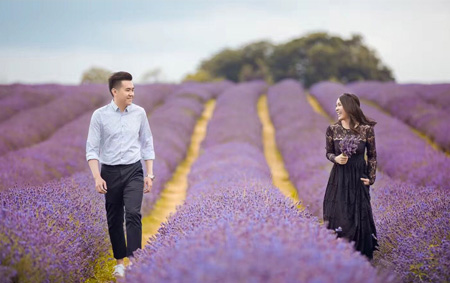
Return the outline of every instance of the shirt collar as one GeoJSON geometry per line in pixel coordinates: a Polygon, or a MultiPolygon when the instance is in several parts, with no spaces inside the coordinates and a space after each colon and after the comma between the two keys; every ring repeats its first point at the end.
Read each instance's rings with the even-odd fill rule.
{"type": "MultiPolygon", "coordinates": [[[[120,111],[119,107],[116,104],[112,98],[110,105],[111,103],[111,105],[113,108],[115,112],[120,111]]],[[[125,112],[129,112],[129,110],[131,110],[132,105],[133,104],[129,105],[125,108],[125,112]]]]}

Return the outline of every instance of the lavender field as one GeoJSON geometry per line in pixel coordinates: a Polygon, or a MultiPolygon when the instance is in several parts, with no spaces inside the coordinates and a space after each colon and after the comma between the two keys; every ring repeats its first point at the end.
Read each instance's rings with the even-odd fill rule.
{"type": "MultiPolygon", "coordinates": [[[[143,217],[150,217],[165,188],[184,160],[189,157],[189,147],[195,127],[208,101],[214,100],[216,104],[197,157],[189,168],[185,199],[159,228],[156,234],[145,240],[148,244],[138,251],[122,282],[448,282],[450,278],[450,134],[449,123],[450,85],[406,85],[376,82],[362,82],[345,85],[332,82],[319,82],[307,89],[296,80],[285,80],[273,85],[260,81],[237,83],[227,82],[136,85],[135,103],[145,108],[154,138],[156,157],[154,168],[156,178],[152,191],[143,198],[143,217]],[[370,192],[380,247],[371,263],[354,249],[351,243],[337,238],[334,232],[326,229],[322,220],[322,203],[332,163],[325,156],[325,130],[335,119],[335,100],[344,92],[354,93],[361,97],[364,112],[379,123],[375,127],[378,155],[377,179],[370,192]],[[263,136],[263,126],[258,114],[258,102],[265,95],[278,151],[300,203],[283,195],[280,188],[275,186],[271,163],[278,161],[266,158],[263,136]]],[[[111,98],[106,86],[96,85],[69,86],[57,85],[1,85],[0,101],[3,110],[0,116],[0,277],[2,282],[82,282],[93,278],[100,263],[110,257],[110,250],[103,196],[97,193],[85,157],[85,145],[90,118],[95,109],[108,103],[111,98]]]]}

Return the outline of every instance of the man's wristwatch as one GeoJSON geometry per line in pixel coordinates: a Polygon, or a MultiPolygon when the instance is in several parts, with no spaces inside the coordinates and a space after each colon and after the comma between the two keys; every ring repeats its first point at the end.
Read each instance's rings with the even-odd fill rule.
{"type": "Polygon", "coordinates": [[[148,177],[153,181],[155,179],[155,175],[148,174],[146,177],[148,177]]]}

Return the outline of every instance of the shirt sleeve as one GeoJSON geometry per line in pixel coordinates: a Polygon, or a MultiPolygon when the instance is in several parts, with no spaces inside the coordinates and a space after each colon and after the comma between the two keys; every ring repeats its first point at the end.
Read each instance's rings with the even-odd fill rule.
{"type": "Polygon", "coordinates": [[[333,139],[333,134],[332,130],[330,126],[329,125],[326,131],[326,155],[327,159],[334,163],[336,163],[335,160],[336,155],[335,155],[333,139]]]}
{"type": "Polygon", "coordinates": [[[86,146],[86,157],[87,161],[92,160],[90,159],[95,159],[99,160],[100,149],[101,135],[101,127],[100,116],[96,110],[92,115],[91,119],[89,129],[86,146]]]}
{"type": "Polygon", "coordinates": [[[375,127],[371,126],[368,131],[367,136],[367,149],[368,169],[368,174],[370,182],[370,185],[373,185],[375,181],[376,177],[377,159],[377,155],[375,141],[375,137],[374,128],[375,127]]]}
{"type": "Polygon", "coordinates": [[[155,159],[155,155],[153,142],[153,138],[149,123],[145,112],[144,110],[141,116],[141,124],[140,128],[139,137],[141,145],[141,153],[142,159],[147,160],[151,159],[153,160],[155,159]]]}

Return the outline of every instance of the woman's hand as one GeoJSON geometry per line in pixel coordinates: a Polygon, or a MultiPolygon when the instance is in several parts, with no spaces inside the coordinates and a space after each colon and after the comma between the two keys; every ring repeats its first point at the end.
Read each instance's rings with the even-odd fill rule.
{"type": "Polygon", "coordinates": [[[348,160],[348,156],[346,156],[342,154],[339,155],[335,157],[335,162],[339,164],[344,165],[346,164],[348,160]]]}
{"type": "Polygon", "coordinates": [[[360,178],[361,181],[363,181],[364,185],[369,186],[370,184],[370,180],[366,178],[360,178]]]}

